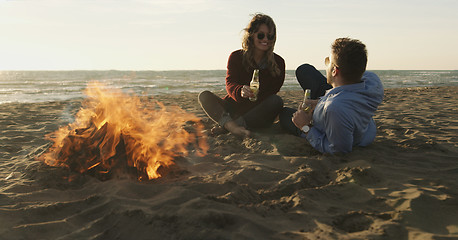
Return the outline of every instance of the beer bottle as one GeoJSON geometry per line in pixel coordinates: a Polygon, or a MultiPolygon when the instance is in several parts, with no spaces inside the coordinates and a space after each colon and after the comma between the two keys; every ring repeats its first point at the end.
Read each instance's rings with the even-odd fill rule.
{"type": "Polygon", "coordinates": [[[306,112],[311,110],[311,107],[309,99],[310,101],[311,99],[311,91],[310,89],[306,89],[304,95],[304,99],[302,105],[302,110],[306,112]]]}
{"type": "Polygon", "coordinates": [[[254,96],[249,98],[250,101],[255,101],[257,100],[257,96],[260,84],[259,81],[259,69],[255,69],[253,73],[252,79],[250,83],[250,88],[254,95],[254,96]]]}

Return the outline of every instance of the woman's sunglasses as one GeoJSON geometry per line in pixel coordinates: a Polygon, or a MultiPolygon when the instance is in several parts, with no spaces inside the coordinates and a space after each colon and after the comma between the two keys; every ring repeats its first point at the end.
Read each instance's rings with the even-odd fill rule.
{"type": "MultiPolygon", "coordinates": [[[[266,34],[262,32],[261,32],[257,34],[257,37],[259,40],[263,40],[266,36],[266,34]]],[[[267,37],[268,40],[272,40],[276,37],[275,36],[273,33],[272,35],[268,34],[267,37]]]]}

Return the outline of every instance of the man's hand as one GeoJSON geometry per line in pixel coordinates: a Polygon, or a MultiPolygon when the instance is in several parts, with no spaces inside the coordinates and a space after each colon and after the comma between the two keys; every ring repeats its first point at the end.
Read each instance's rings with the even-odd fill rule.
{"type": "Polygon", "coordinates": [[[293,114],[292,121],[295,125],[297,127],[301,130],[303,126],[308,125],[309,125],[312,119],[312,113],[308,113],[304,111],[300,110],[298,110],[293,114]]]}

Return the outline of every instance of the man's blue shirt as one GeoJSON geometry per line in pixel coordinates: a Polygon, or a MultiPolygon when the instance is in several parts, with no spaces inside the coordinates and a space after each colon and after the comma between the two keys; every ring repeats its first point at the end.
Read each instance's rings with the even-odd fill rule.
{"type": "Polygon", "coordinates": [[[372,117],[377,109],[378,105],[382,102],[384,94],[383,86],[378,76],[371,72],[364,72],[361,83],[359,83],[341,86],[328,90],[326,94],[320,99],[313,113],[313,126],[308,133],[306,137],[309,142],[314,148],[323,153],[330,153],[341,152],[346,153],[352,151],[353,146],[367,146],[375,139],[376,131],[376,126],[372,117]]]}

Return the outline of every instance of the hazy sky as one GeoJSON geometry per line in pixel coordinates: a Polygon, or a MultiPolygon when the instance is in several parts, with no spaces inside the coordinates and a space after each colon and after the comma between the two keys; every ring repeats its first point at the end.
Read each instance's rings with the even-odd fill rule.
{"type": "Polygon", "coordinates": [[[229,54],[241,47],[242,30],[249,22],[252,13],[261,12],[269,15],[276,21],[278,38],[274,51],[285,59],[288,69],[293,69],[305,62],[313,64],[319,69],[324,69],[323,58],[329,54],[331,41],[339,37],[348,37],[360,39],[367,45],[369,55],[368,70],[458,70],[458,0],[382,0],[378,1],[366,0],[183,0],[0,0],[0,70],[105,70],[109,69],[126,70],[158,70],[225,69],[229,54]]]}

